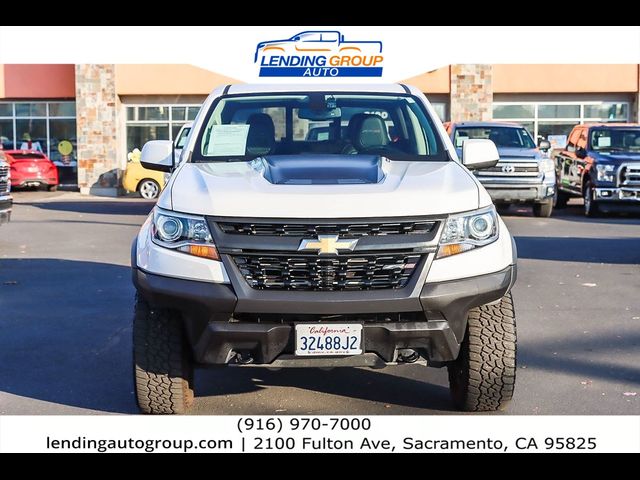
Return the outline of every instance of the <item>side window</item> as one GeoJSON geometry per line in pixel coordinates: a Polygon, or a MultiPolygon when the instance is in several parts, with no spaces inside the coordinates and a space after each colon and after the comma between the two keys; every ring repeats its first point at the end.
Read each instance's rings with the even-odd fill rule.
{"type": "Polygon", "coordinates": [[[567,146],[567,150],[570,152],[575,152],[578,139],[582,130],[581,128],[576,128],[570,133],[567,146]]]}
{"type": "Polygon", "coordinates": [[[577,141],[577,146],[578,148],[582,148],[586,150],[587,146],[587,129],[583,127],[580,131],[580,135],[577,141]]]}

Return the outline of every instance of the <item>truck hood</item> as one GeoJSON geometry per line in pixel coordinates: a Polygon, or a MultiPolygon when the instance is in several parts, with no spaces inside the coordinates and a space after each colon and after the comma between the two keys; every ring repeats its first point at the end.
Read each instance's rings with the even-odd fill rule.
{"type": "Polygon", "coordinates": [[[456,162],[397,161],[371,156],[356,156],[316,155],[312,156],[272,156],[247,162],[184,163],[174,174],[169,185],[157,202],[160,207],[182,212],[213,216],[277,218],[351,218],[437,215],[472,210],[491,203],[488,196],[466,169],[456,162]]]}
{"type": "MultiPolygon", "coordinates": [[[[520,162],[535,162],[544,157],[542,153],[536,148],[531,149],[525,148],[503,147],[497,147],[499,155],[501,160],[512,160],[520,162]]],[[[462,155],[462,148],[456,148],[456,150],[460,159],[462,155]]]]}
{"type": "Polygon", "coordinates": [[[591,152],[590,156],[599,160],[609,161],[614,162],[620,162],[633,161],[635,162],[640,161],[640,152],[591,152]]]}

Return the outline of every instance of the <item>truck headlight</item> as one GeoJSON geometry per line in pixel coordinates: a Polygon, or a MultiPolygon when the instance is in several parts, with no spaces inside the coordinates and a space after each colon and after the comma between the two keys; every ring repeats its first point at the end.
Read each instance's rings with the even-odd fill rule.
{"type": "Polygon", "coordinates": [[[545,158],[540,161],[539,165],[540,171],[544,173],[546,177],[546,175],[555,174],[555,164],[553,160],[549,158],[545,158]]]}
{"type": "Polygon", "coordinates": [[[152,235],[152,239],[154,243],[160,246],[197,256],[215,260],[219,260],[219,255],[214,243],[205,219],[201,217],[191,215],[169,212],[156,207],[153,212],[152,235]]]}
{"type": "Polygon", "coordinates": [[[615,166],[613,165],[601,164],[596,165],[597,177],[597,181],[610,182],[615,182],[615,166]]]}
{"type": "Polygon", "coordinates": [[[490,244],[497,240],[499,234],[498,227],[498,219],[493,205],[470,213],[452,215],[447,218],[442,233],[436,258],[441,258],[465,252],[475,248],[490,244]]]}

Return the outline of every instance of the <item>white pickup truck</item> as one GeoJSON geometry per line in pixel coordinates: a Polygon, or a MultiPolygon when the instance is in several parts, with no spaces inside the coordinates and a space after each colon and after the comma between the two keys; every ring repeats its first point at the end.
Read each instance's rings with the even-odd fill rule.
{"type": "MultiPolygon", "coordinates": [[[[197,116],[180,162],[132,246],[133,280],[138,293],[134,323],[135,375],[137,402],[144,413],[184,413],[192,402],[194,365],[263,365],[273,367],[346,367],[412,364],[448,368],[453,404],[461,410],[482,411],[501,409],[513,394],[516,363],[515,313],[510,291],[516,279],[516,251],[513,240],[484,188],[469,170],[496,165],[499,156],[493,141],[482,139],[465,141],[461,160],[425,96],[409,85],[361,85],[232,85],[213,90],[197,116]],[[329,133],[320,137],[308,136],[308,129],[323,127],[329,133]]],[[[176,164],[171,141],[151,141],[144,146],[141,159],[145,167],[169,172],[176,164]]]]}

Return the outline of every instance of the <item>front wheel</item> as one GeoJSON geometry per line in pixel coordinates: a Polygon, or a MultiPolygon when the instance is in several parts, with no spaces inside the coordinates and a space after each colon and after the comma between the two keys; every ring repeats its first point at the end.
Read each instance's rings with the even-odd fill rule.
{"type": "Polygon", "coordinates": [[[136,301],[133,334],[134,356],[134,378],[136,398],[141,412],[153,414],[177,414],[186,413],[192,404],[194,399],[193,384],[194,368],[184,336],[180,319],[168,310],[151,308],[142,298],[137,297],[136,301]]]}
{"type": "Polygon", "coordinates": [[[157,198],[160,192],[160,188],[159,183],[152,179],[145,179],[140,182],[138,189],[139,194],[140,192],[141,197],[147,199],[151,200],[157,198]]]}
{"type": "Polygon", "coordinates": [[[465,411],[495,411],[503,408],[512,397],[514,391],[516,372],[516,326],[515,313],[511,294],[507,293],[498,303],[474,308],[469,312],[467,330],[457,359],[448,365],[449,382],[452,399],[456,408],[465,411]]]}
{"type": "Polygon", "coordinates": [[[553,200],[548,200],[543,203],[538,203],[533,205],[533,212],[534,216],[539,217],[547,218],[551,216],[553,209],[553,200]]]}
{"type": "Polygon", "coordinates": [[[592,218],[598,216],[599,212],[599,207],[597,202],[594,198],[594,189],[592,188],[590,183],[587,183],[584,189],[584,212],[585,216],[592,218]]]}

